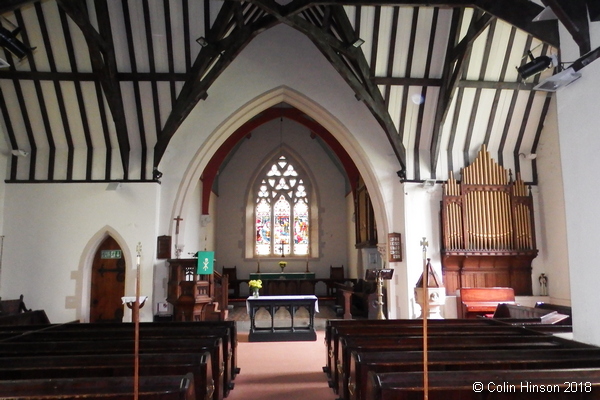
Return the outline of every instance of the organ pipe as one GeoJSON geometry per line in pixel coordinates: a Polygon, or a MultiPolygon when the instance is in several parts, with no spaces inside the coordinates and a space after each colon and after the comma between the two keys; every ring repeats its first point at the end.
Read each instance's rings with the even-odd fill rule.
{"type": "Polygon", "coordinates": [[[480,254],[512,254],[516,252],[536,251],[532,195],[518,173],[514,182],[511,172],[494,162],[484,144],[473,163],[461,170],[462,181],[457,181],[452,172],[444,185],[442,205],[443,241],[445,252],[465,253],[474,252],[480,254]]]}

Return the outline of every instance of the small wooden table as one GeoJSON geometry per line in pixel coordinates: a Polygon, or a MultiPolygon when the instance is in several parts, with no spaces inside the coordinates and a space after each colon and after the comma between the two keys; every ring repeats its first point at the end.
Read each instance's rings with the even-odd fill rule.
{"type": "Polygon", "coordinates": [[[262,296],[255,298],[250,296],[247,300],[247,310],[251,321],[248,339],[251,342],[282,341],[316,341],[316,332],[314,328],[314,318],[315,312],[319,312],[318,307],[318,300],[316,296],[312,295],[299,295],[295,296],[262,296]],[[287,309],[291,317],[291,326],[281,327],[275,327],[275,313],[281,308],[287,309]],[[294,316],[297,310],[302,307],[306,308],[309,313],[309,322],[308,326],[297,327],[294,323],[294,316]],[[270,327],[257,327],[255,319],[257,311],[262,307],[269,312],[271,321],[270,327]]]}

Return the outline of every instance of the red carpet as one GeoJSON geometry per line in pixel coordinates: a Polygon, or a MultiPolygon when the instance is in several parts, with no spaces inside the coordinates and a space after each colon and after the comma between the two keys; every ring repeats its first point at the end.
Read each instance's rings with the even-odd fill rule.
{"type": "Polygon", "coordinates": [[[251,343],[247,341],[247,333],[238,331],[238,365],[242,370],[235,380],[235,387],[230,393],[227,400],[245,400],[249,399],[266,400],[332,400],[337,398],[332,389],[328,387],[326,374],[321,370],[326,362],[326,348],[324,344],[324,331],[317,331],[317,342],[267,342],[251,343]]]}

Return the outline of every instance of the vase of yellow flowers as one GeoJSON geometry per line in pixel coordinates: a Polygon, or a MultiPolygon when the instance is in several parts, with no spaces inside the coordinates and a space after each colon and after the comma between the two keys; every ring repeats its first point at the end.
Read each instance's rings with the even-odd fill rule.
{"type": "Polygon", "coordinates": [[[259,289],[263,288],[262,287],[262,281],[260,280],[250,280],[248,284],[254,298],[258,298],[259,296],[259,289]]]}
{"type": "Polygon", "coordinates": [[[286,266],[287,266],[287,262],[283,261],[281,261],[280,260],[279,265],[281,269],[282,274],[283,273],[286,266]]]}

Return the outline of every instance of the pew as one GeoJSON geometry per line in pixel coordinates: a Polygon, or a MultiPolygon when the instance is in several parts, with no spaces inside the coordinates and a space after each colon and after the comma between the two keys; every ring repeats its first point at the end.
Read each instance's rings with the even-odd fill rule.
{"type": "MultiPolygon", "coordinates": [[[[350,328],[356,333],[356,329],[364,330],[365,334],[370,331],[383,332],[388,329],[395,333],[394,329],[403,329],[407,327],[415,327],[422,332],[423,320],[328,320],[326,325],[325,336],[325,343],[327,348],[326,359],[326,365],[322,368],[330,378],[337,373],[336,369],[338,354],[339,337],[345,332],[351,333],[350,328]]],[[[452,326],[463,328],[479,326],[508,326],[501,320],[475,319],[466,319],[458,320],[455,319],[451,320],[429,320],[429,327],[441,326],[445,330],[452,326]]],[[[337,382],[337,377],[333,376],[333,383],[337,382]]],[[[523,322],[521,319],[517,322],[523,322]]]]}
{"type": "Polygon", "coordinates": [[[12,326],[42,324],[49,324],[49,320],[44,310],[35,310],[27,309],[23,300],[24,296],[20,295],[20,299],[0,300],[0,326],[12,326]]]}
{"type": "MultiPolygon", "coordinates": [[[[134,395],[134,381],[132,377],[96,377],[90,378],[33,379],[27,380],[0,381],[0,398],[12,398],[25,400],[45,400],[78,398],[112,400],[131,400],[134,395]]],[[[164,375],[158,376],[143,376],[139,378],[139,399],[148,400],[195,400],[196,396],[192,374],[187,374],[183,376],[179,375],[173,376],[164,375]]]]}
{"type": "MultiPolygon", "coordinates": [[[[121,377],[133,376],[135,359],[132,354],[104,354],[102,355],[50,356],[45,357],[33,356],[25,357],[21,356],[0,358],[0,380],[50,379],[123,376],[121,377]]],[[[206,352],[198,354],[178,353],[170,354],[139,354],[139,376],[174,375],[185,375],[191,373],[194,381],[196,400],[207,400],[213,397],[215,387],[212,373],[210,353],[206,352]]]]}
{"type": "MultiPolygon", "coordinates": [[[[594,348],[592,346],[547,335],[536,334],[530,335],[484,335],[470,334],[466,336],[464,332],[457,331],[452,335],[436,335],[432,333],[428,337],[428,349],[433,350],[458,351],[478,350],[518,350],[564,348],[594,348]]],[[[341,399],[349,399],[348,382],[350,372],[350,360],[352,351],[379,352],[406,350],[423,350],[423,336],[384,336],[376,339],[371,336],[349,336],[340,338],[342,348],[341,355],[338,361],[337,372],[338,381],[333,383],[333,388],[338,387],[337,391],[341,399]]]]}
{"type": "MultiPolygon", "coordinates": [[[[428,371],[484,370],[513,369],[545,369],[593,367],[600,368],[600,348],[592,349],[527,350],[474,350],[457,352],[449,351],[428,351],[428,371]]],[[[370,352],[352,351],[348,384],[349,400],[365,400],[369,373],[423,371],[423,352],[417,351],[370,352]]]]}
{"type": "Polygon", "coordinates": [[[523,319],[527,318],[538,319],[540,324],[557,324],[569,318],[569,315],[558,313],[557,311],[536,307],[529,307],[520,305],[503,303],[498,305],[493,315],[493,318],[517,318],[523,319]]]}
{"type": "MultiPolygon", "coordinates": [[[[600,368],[575,368],[577,369],[525,370],[441,371],[431,371],[428,375],[428,399],[433,400],[482,400],[486,399],[509,400],[517,399],[534,400],[586,400],[597,399],[600,388],[600,368]]],[[[370,372],[368,381],[366,397],[371,400],[421,400],[424,396],[423,372],[404,372],[376,373],[370,372]]]]}
{"type": "MultiPolygon", "coordinates": [[[[153,323],[140,323],[140,335],[144,340],[149,339],[193,338],[200,336],[219,336],[222,340],[225,367],[224,374],[224,394],[225,398],[234,386],[233,380],[239,369],[235,366],[236,356],[237,338],[231,338],[231,328],[220,323],[192,322],[184,323],[168,323],[164,325],[153,323]]],[[[69,324],[50,328],[29,331],[22,329],[13,330],[5,329],[0,329],[0,342],[47,341],[62,341],[79,339],[104,341],[120,338],[134,338],[133,324],[69,324]]],[[[234,335],[238,333],[233,330],[234,335]]]]}
{"type": "Polygon", "coordinates": [[[479,316],[493,315],[499,303],[516,304],[514,290],[507,287],[483,287],[481,288],[462,288],[457,291],[457,316],[459,319],[464,318],[475,318],[479,316]]]}
{"type": "Polygon", "coordinates": [[[556,311],[561,314],[568,315],[568,318],[557,323],[559,324],[572,325],[572,308],[569,306],[560,305],[548,303],[541,302],[537,302],[534,307],[540,309],[556,311]]]}
{"type": "MultiPolygon", "coordinates": [[[[58,355],[69,355],[73,356],[82,355],[111,354],[133,354],[135,341],[131,339],[97,340],[82,340],[50,341],[0,342],[0,358],[32,356],[40,357],[58,355]]],[[[166,338],[154,339],[140,339],[139,344],[140,354],[149,353],[194,353],[199,354],[206,351],[210,352],[212,364],[212,374],[215,385],[213,400],[222,400],[225,392],[224,383],[224,369],[222,338],[214,336],[206,336],[197,338],[171,339],[166,338]]]]}

